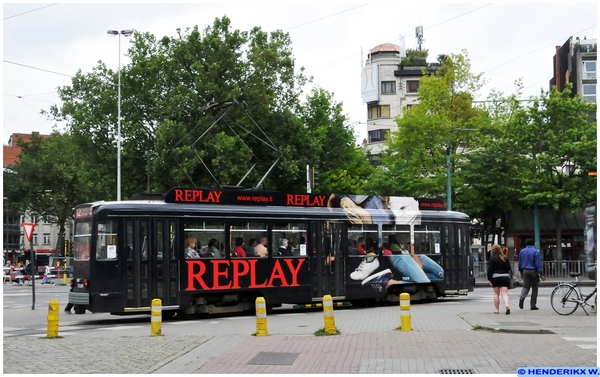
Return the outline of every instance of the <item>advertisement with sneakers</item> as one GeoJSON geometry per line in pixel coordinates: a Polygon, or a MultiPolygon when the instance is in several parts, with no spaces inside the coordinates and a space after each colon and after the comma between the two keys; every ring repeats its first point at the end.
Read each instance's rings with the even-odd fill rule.
{"type": "Polygon", "coordinates": [[[374,253],[369,253],[364,258],[356,269],[350,275],[351,280],[361,281],[361,285],[377,291],[383,293],[385,292],[387,287],[394,284],[415,284],[437,282],[444,282],[444,271],[441,266],[426,255],[416,255],[422,262],[422,267],[418,264],[412,255],[383,255],[379,256],[374,253]]]}

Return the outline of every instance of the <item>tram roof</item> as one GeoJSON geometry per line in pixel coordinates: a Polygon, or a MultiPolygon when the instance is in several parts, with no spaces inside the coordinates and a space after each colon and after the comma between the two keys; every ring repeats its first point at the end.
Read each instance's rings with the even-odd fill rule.
{"type": "MultiPolygon", "coordinates": [[[[223,218],[232,217],[261,218],[273,219],[280,218],[291,218],[299,220],[311,220],[324,219],[345,221],[349,220],[354,223],[369,223],[359,219],[358,213],[339,208],[314,207],[274,206],[265,205],[261,206],[250,206],[227,204],[168,203],[161,200],[127,200],[123,201],[100,201],[87,204],[94,209],[95,214],[108,217],[115,216],[127,216],[172,217],[176,218],[202,216],[218,214],[223,218]]],[[[387,209],[360,209],[367,213],[372,219],[371,223],[386,223],[407,224],[411,222],[418,224],[422,221],[446,221],[469,222],[469,216],[463,213],[452,211],[429,210],[395,211],[387,209]]]]}

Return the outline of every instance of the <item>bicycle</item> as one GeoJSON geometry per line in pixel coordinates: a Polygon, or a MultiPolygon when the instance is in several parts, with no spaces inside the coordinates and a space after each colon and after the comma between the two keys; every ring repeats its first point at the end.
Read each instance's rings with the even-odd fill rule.
{"type": "Polygon", "coordinates": [[[597,306],[597,286],[591,293],[584,297],[579,286],[579,276],[583,274],[580,272],[571,272],[569,276],[575,278],[575,282],[560,282],[553,290],[550,297],[551,305],[555,312],[561,315],[569,315],[575,312],[580,305],[587,315],[589,315],[586,309],[586,305],[596,310],[597,306]],[[594,296],[594,301],[593,305],[587,302],[594,296]]]}

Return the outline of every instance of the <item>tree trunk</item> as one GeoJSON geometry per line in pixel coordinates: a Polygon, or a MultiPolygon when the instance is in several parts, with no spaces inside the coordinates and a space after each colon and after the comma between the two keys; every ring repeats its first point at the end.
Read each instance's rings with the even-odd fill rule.
{"type": "Polygon", "coordinates": [[[559,210],[555,212],[556,234],[556,260],[560,261],[564,259],[562,253],[562,232],[561,221],[562,217],[561,214],[562,212],[559,208],[559,210]]]}

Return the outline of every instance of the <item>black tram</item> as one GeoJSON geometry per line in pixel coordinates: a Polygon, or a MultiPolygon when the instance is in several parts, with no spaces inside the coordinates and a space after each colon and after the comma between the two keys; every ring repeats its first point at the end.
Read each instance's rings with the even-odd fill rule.
{"type": "Polygon", "coordinates": [[[445,204],[438,201],[401,197],[350,195],[300,194],[243,190],[174,188],[159,200],[136,200],[82,204],[75,208],[73,277],[69,299],[78,315],[88,311],[121,314],[149,312],[153,298],[162,300],[163,312],[183,318],[203,313],[223,313],[253,310],[256,297],[264,297],[268,309],[286,304],[308,304],[322,301],[324,295],[330,295],[333,300],[362,304],[386,301],[398,301],[400,293],[408,292],[413,300],[424,300],[473,291],[474,283],[470,254],[469,217],[460,212],[445,211],[445,204]],[[255,256],[250,245],[266,239],[266,256],[255,256]],[[243,242],[246,257],[232,253],[236,244],[243,242]],[[191,240],[195,241],[192,259],[186,249],[191,240]]]}

